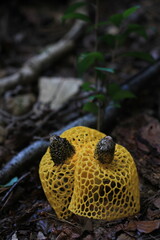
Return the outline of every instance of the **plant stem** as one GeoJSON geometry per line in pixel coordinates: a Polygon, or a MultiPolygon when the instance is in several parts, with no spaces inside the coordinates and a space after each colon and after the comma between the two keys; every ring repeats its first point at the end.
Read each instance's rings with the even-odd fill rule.
{"type": "Polygon", "coordinates": [[[99,0],[96,0],[96,4],[95,19],[95,51],[99,50],[98,49],[98,30],[99,16],[99,0]]]}
{"type": "MultiPolygon", "coordinates": [[[[95,52],[99,51],[98,50],[98,31],[99,15],[99,5],[100,1],[98,0],[96,0],[96,4],[95,19],[95,52]]],[[[101,107],[99,103],[98,104],[98,108],[97,123],[97,130],[100,130],[101,126],[101,107]]],[[[97,76],[97,72],[96,74],[95,77],[95,83],[97,91],[99,90],[99,80],[97,76]]]]}
{"type": "Polygon", "coordinates": [[[112,65],[115,61],[117,49],[119,45],[119,41],[117,40],[116,40],[114,49],[112,50],[111,59],[111,60],[112,65]]]}
{"type": "MultiPolygon", "coordinates": [[[[99,0],[96,0],[95,16],[95,52],[99,51],[98,50],[98,30],[99,16],[99,0]]],[[[96,72],[95,79],[95,85],[98,92],[98,86],[99,88],[98,84],[99,86],[98,81],[97,74],[96,72]]]]}

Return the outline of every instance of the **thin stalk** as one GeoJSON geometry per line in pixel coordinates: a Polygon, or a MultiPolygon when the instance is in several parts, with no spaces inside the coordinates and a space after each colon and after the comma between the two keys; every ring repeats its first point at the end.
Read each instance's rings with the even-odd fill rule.
{"type": "Polygon", "coordinates": [[[95,19],[95,51],[99,50],[98,49],[98,30],[99,16],[99,8],[100,4],[99,6],[99,0],[96,0],[96,4],[95,19]]]}
{"type": "MultiPolygon", "coordinates": [[[[96,0],[96,4],[95,19],[95,52],[99,51],[98,50],[98,29],[99,17],[99,13],[100,1],[98,0],[96,0]]],[[[101,108],[99,102],[98,104],[98,108],[97,123],[97,130],[100,130],[101,126],[101,108]]],[[[95,83],[97,91],[99,90],[99,80],[96,72],[95,77],[95,83]]]]}
{"type": "MultiPolygon", "coordinates": [[[[116,61],[117,54],[117,50],[118,48],[120,43],[118,38],[115,43],[115,46],[113,50],[112,49],[111,59],[111,63],[117,62],[116,61]]],[[[119,35],[123,34],[123,26],[120,26],[119,29],[119,35]]]]}
{"type": "MultiPolygon", "coordinates": [[[[95,52],[99,51],[98,50],[98,30],[99,16],[99,0],[96,0],[95,16],[95,52]]],[[[98,81],[97,74],[96,72],[95,79],[95,85],[98,92],[98,86],[99,88],[98,84],[99,86],[98,81]]]]}
{"type": "Polygon", "coordinates": [[[115,61],[116,57],[116,53],[119,46],[119,40],[116,40],[114,49],[112,50],[111,59],[111,63],[114,63],[116,60],[115,61]]]}

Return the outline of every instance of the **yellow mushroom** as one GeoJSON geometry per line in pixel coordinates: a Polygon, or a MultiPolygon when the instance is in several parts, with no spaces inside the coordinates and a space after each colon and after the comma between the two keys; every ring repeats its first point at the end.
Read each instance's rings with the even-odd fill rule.
{"type": "Polygon", "coordinates": [[[75,127],[68,130],[62,133],[60,137],[54,136],[51,137],[51,144],[47,151],[42,158],[39,168],[39,174],[43,189],[48,200],[50,204],[53,208],[57,214],[58,218],[63,219],[68,218],[71,214],[68,208],[70,203],[73,192],[74,186],[74,175],[75,165],[79,157],[78,157],[81,150],[88,142],[98,141],[106,135],[99,132],[99,131],[85,127],[78,126],[80,127],[75,127]],[[69,153],[68,149],[72,149],[71,152],[71,157],[68,157],[69,153]],[[68,142],[66,144],[65,138],[68,142]],[[67,157],[65,159],[65,152],[67,157]],[[66,146],[63,145],[68,145],[66,150],[66,146]]]}
{"type": "Polygon", "coordinates": [[[139,186],[137,170],[133,159],[129,152],[123,147],[113,142],[112,138],[96,130],[90,128],[79,126],[70,129],[62,133],[60,137],[54,136],[51,139],[51,144],[40,163],[39,173],[43,188],[47,198],[59,218],[64,219],[69,217],[73,213],[82,216],[95,219],[115,220],[116,219],[133,215],[139,211],[140,205],[139,186]]]}

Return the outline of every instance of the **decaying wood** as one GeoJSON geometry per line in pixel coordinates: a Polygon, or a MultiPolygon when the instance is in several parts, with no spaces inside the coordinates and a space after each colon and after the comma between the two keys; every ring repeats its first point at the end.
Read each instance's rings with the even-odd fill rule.
{"type": "Polygon", "coordinates": [[[14,74],[0,79],[0,94],[4,93],[5,91],[14,87],[19,84],[28,84],[31,82],[36,81],[41,72],[45,70],[49,66],[75,47],[75,43],[77,39],[83,31],[85,25],[85,21],[77,20],[69,32],[65,35],[63,39],[59,40],[58,42],[47,47],[39,54],[33,57],[26,62],[19,71],[14,74]]]}
{"type": "MultiPolygon", "coordinates": [[[[18,155],[14,157],[1,169],[0,174],[0,184],[6,183],[7,181],[17,174],[20,170],[33,161],[38,158],[40,159],[46,150],[49,144],[49,142],[45,141],[41,140],[43,141],[37,141],[32,144],[21,151],[18,155]]],[[[122,86],[123,90],[124,89],[132,90],[136,95],[142,88],[146,88],[150,86],[150,79],[152,78],[157,79],[156,77],[160,72],[160,60],[154,64],[150,66],[135,76],[130,79],[125,83],[122,86]]],[[[111,101],[106,108],[105,110],[104,119],[103,129],[102,130],[107,132],[109,134],[116,122],[116,118],[120,110],[120,109],[114,107],[113,103],[111,101]]],[[[59,135],[64,131],[75,126],[78,126],[83,125],[81,126],[95,127],[96,121],[96,117],[91,114],[88,114],[70,123],[63,128],[58,131],[54,132],[53,134],[59,135]]]]}

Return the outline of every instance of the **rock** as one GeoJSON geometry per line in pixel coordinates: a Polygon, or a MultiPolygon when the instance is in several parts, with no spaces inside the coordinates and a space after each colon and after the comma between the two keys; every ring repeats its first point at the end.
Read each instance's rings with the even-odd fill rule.
{"type": "Polygon", "coordinates": [[[47,77],[41,77],[39,81],[39,96],[38,100],[40,103],[45,105],[45,104],[49,105],[52,110],[56,110],[60,108],[65,103],[73,96],[78,92],[78,90],[82,83],[82,80],[73,78],[67,78],[55,77],[51,78],[47,77]]]}
{"type": "Polygon", "coordinates": [[[22,115],[26,113],[30,110],[31,110],[32,107],[36,100],[35,96],[31,93],[27,93],[29,94],[23,94],[15,96],[10,96],[5,99],[5,106],[7,111],[14,115],[18,116],[22,115]]]}

